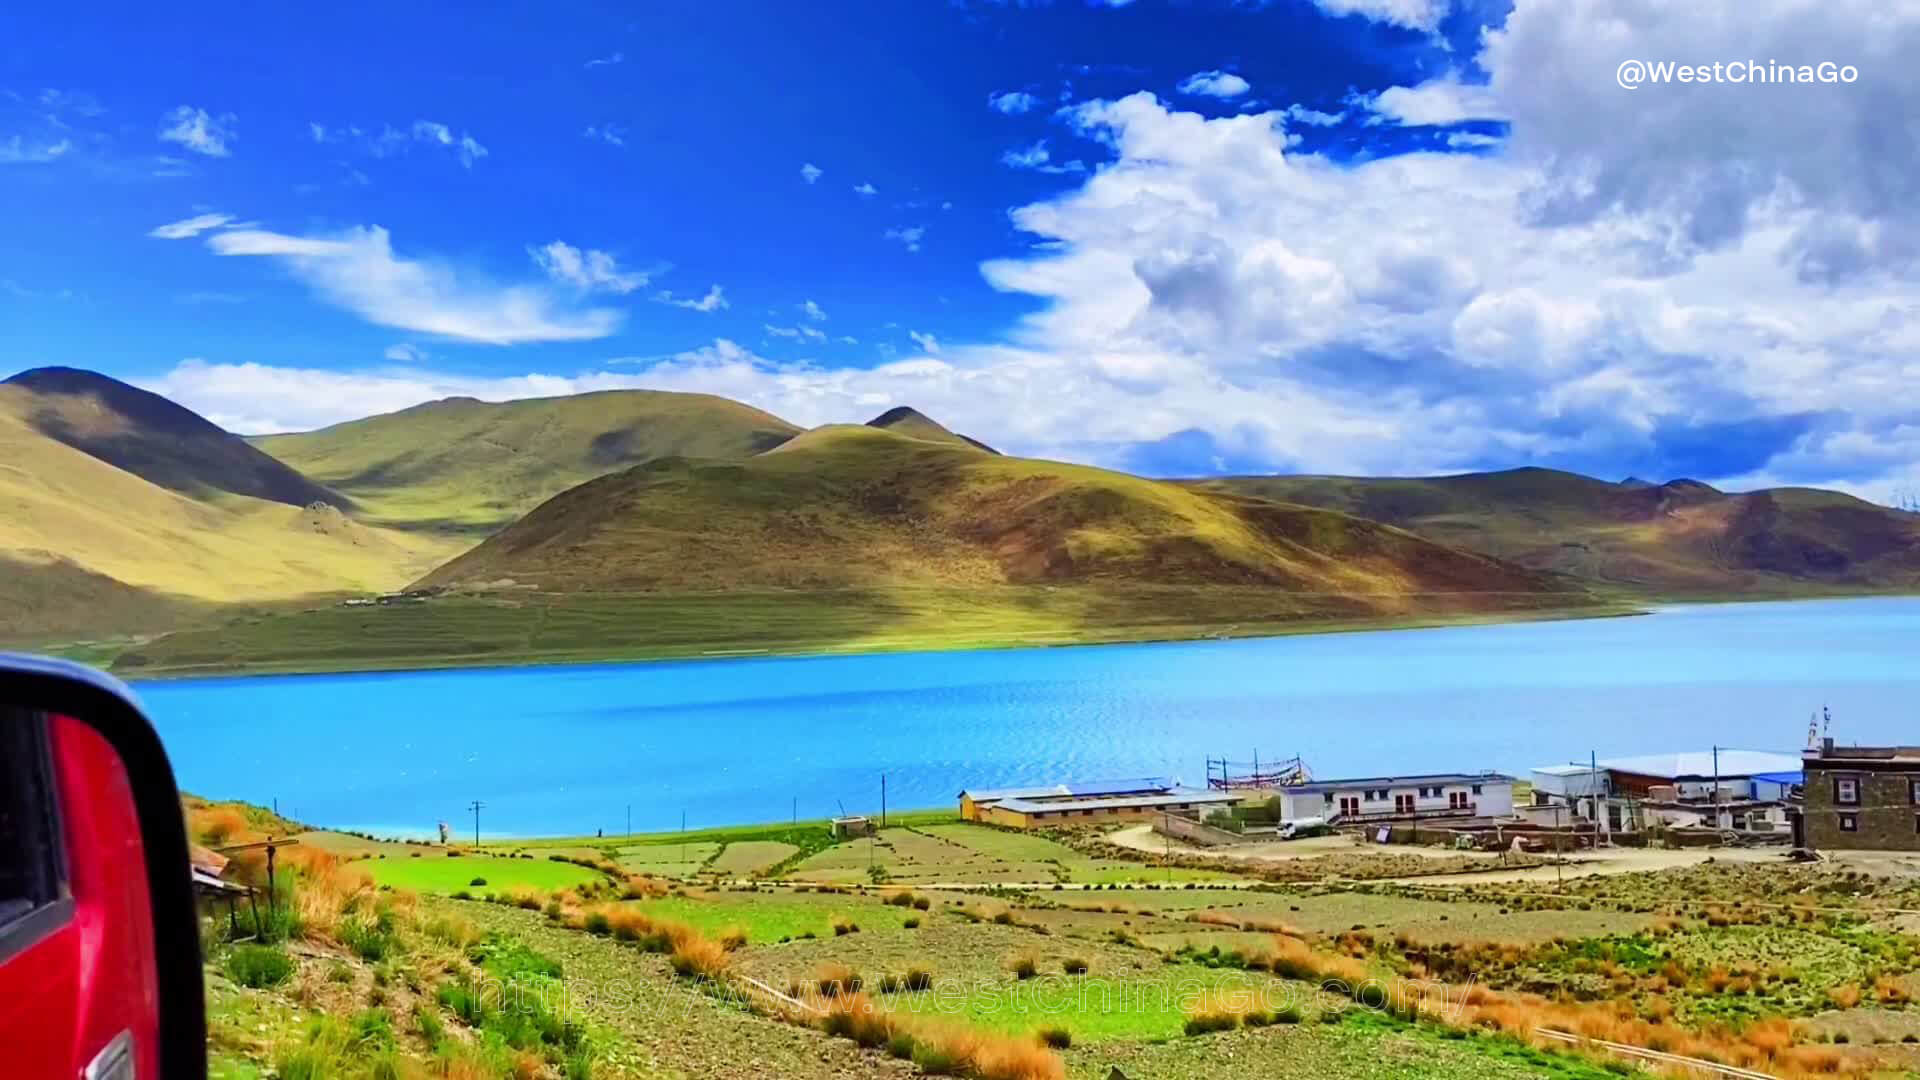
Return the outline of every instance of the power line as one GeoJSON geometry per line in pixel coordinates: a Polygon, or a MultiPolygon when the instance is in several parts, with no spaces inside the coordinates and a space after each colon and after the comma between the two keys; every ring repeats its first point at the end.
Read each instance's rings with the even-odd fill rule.
{"type": "Polygon", "coordinates": [[[477,848],[480,843],[480,811],[486,806],[482,801],[475,799],[468,808],[474,815],[474,843],[477,848]]]}

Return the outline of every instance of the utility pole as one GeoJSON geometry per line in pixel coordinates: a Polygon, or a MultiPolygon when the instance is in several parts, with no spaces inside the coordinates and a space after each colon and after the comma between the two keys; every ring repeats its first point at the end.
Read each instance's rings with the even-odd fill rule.
{"type": "Polygon", "coordinates": [[[687,863],[686,851],[686,812],[683,807],[680,834],[681,859],[683,867],[687,863]]]}
{"type": "Polygon", "coordinates": [[[477,849],[480,843],[479,820],[480,811],[484,808],[484,803],[476,799],[471,803],[469,808],[474,816],[474,843],[477,849]]]}
{"type": "Polygon", "coordinates": [[[1712,827],[1716,830],[1720,828],[1720,805],[1721,799],[1718,760],[1718,748],[1716,744],[1712,749],[1713,757],[1713,781],[1712,796],[1710,800],[1713,816],[1713,823],[1712,827]]]}
{"type": "Polygon", "coordinates": [[[1560,813],[1560,805],[1555,803],[1555,821],[1556,845],[1559,857],[1555,859],[1556,873],[1556,885],[1557,889],[1563,886],[1564,842],[1561,832],[1560,813]]]}
{"type": "Polygon", "coordinates": [[[884,772],[881,777],[881,827],[886,827],[887,821],[887,794],[886,790],[887,782],[886,774],[884,772]]]}
{"type": "Polygon", "coordinates": [[[632,835],[631,820],[631,803],[626,804],[626,836],[630,839],[632,835]]]}

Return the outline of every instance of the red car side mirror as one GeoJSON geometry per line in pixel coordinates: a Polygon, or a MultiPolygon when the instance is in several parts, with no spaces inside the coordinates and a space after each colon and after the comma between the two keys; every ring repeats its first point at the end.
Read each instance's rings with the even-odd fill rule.
{"type": "Polygon", "coordinates": [[[153,728],[123,685],[108,677],[70,663],[0,653],[0,1046],[6,1046],[8,1076],[93,1080],[202,1080],[206,1073],[205,1006],[196,910],[180,798],[169,763],[153,728]]]}

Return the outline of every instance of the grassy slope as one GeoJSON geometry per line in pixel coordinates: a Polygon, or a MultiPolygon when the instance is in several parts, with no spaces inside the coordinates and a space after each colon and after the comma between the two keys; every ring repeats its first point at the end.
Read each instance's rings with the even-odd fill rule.
{"type": "Polygon", "coordinates": [[[297,506],[319,503],[350,509],[349,501],[186,408],[163,397],[93,372],[58,367],[33,369],[0,382],[0,391],[9,397],[9,410],[39,433],[167,489],[195,497],[224,493],[297,506]]]}
{"type": "Polygon", "coordinates": [[[254,440],[261,448],[357,500],[372,522],[409,529],[481,535],[501,527],[550,496],[599,475],[667,455],[723,459],[740,458],[774,446],[800,430],[758,409],[717,397],[649,391],[612,391],[496,404],[463,398],[444,400],[307,433],[267,436],[254,440]]]}
{"type": "Polygon", "coordinates": [[[0,639],[28,640],[60,635],[157,629],[204,614],[213,604],[275,602],[298,596],[395,588],[451,552],[451,545],[367,527],[328,505],[309,507],[219,492],[193,497],[162,486],[40,432],[31,421],[40,397],[17,385],[0,385],[0,561],[21,573],[0,573],[0,639]]]}
{"type": "Polygon", "coordinates": [[[391,609],[315,609],[170,636],[122,655],[116,667],[142,675],[237,670],[323,670],[846,650],[953,648],[1266,634],[1563,613],[1613,614],[1579,590],[1342,514],[1205,493],[1096,469],[1002,457],[863,427],[821,428],[746,463],[664,460],[575,487],[423,580],[424,584],[518,583],[391,609]]]}
{"type": "Polygon", "coordinates": [[[1332,595],[1385,615],[1422,610],[1424,594],[1446,594],[1471,611],[1480,595],[1574,593],[1568,586],[1506,564],[1451,549],[1345,514],[1195,490],[1088,467],[998,456],[867,427],[817,428],[764,455],[732,464],[666,458],[571,489],[423,579],[422,585],[473,585],[506,579],[557,591],[770,588],[867,588],[1101,583],[1256,586],[1293,593],[1332,595]]]}
{"type": "Polygon", "coordinates": [[[1732,496],[1688,481],[1645,487],[1622,486],[1571,473],[1533,468],[1436,478],[1235,477],[1193,482],[1198,489],[1235,492],[1325,507],[1394,524],[1444,543],[1640,594],[1791,595],[1823,591],[1920,589],[1920,516],[1889,510],[1843,494],[1805,489],[1776,489],[1732,496]]]}

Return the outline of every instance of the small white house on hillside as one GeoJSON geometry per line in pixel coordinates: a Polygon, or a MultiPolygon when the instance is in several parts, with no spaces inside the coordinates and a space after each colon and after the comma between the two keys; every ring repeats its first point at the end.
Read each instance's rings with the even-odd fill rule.
{"type": "Polygon", "coordinates": [[[1323,817],[1334,824],[1455,817],[1509,817],[1513,811],[1513,777],[1495,772],[1483,772],[1363,778],[1319,781],[1279,788],[1275,791],[1282,804],[1281,821],[1323,817]]]}

